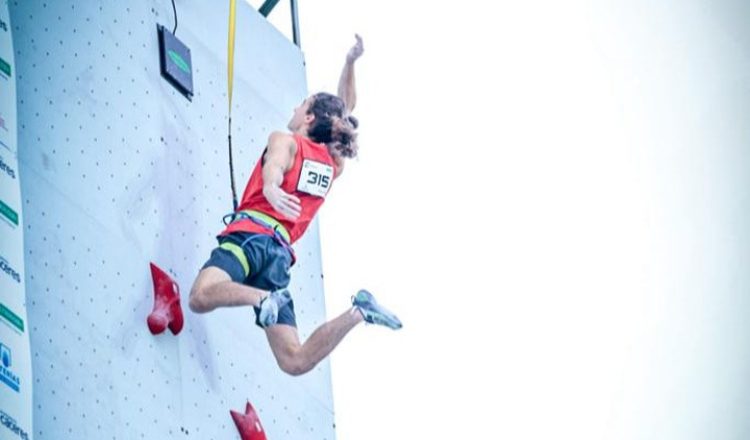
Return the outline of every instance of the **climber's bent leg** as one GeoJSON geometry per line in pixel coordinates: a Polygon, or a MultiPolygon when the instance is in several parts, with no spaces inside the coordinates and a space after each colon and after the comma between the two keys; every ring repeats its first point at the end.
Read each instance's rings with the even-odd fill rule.
{"type": "Polygon", "coordinates": [[[251,306],[258,306],[263,298],[267,295],[267,291],[241,284],[232,280],[229,274],[222,269],[211,266],[201,270],[191,289],[189,304],[191,311],[198,313],[204,313],[209,312],[219,307],[251,306]]]}
{"type": "Polygon", "coordinates": [[[289,269],[292,258],[288,250],[277,244],[274,237],[264,234],[237,232],[218,237],[219,246],[213,250],[210,257],[201,270],[192,288],[189,303],[191,310],[198,313],[208,312],[218,307],[229,307],[250,305],[263,308],[263,327],[276,323],[276,315],[290,297],[282,291],[289,283],[289,269]],[[278,291],[271,301],[262,301],[272,291],[278,291]]]}
{"type": "Polygon", "coordinates": [[[352,328],[364,320],[362,316],[356,309],[352,309],[325,323],[316,329],[304,343],[300,344],[296,326],[285,324],[276,324],[265,329],[269,343],[279,366],[285,373],[296,376],[304,374],[310,371],[323,359],[330,354],[352,328]]]}

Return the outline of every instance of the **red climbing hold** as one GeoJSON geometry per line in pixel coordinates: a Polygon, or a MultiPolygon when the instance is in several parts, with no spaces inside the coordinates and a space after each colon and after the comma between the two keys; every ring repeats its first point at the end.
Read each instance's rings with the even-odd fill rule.
{"type": "Polygon", "coordinates": [[[152,312],[147,319],[147,323],[151,333],[155,335],[164,332],[167,327],[176,335],[183,329],[184,320],[180,304],[179,286],[174,282],[170,276],[153,263],[150,263],[154,289],[154,307],[152,312]]]}
{"type": "Polygon", "coordinates": [[[244,414],[231,410],[230,413],[236,425],[242,440],[267,440],[266,436],[259,419],[252,405],[247,401],[245,412],[244,414]]]}

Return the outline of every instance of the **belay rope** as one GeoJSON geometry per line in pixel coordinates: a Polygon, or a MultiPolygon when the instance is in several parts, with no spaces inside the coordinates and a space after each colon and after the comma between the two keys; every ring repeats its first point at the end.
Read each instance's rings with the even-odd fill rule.
{"type": "Polygon", "coordinates": [[[233,78],[234,47],[235,39],[236,4],[236,0],[230,0],[229,26],[228,45],[228,139],[229,161],[231,187],[233,200],[233,212],[236,212],[238,207],[237,197],[234,178],[232,150],[231,121],[233,78]]]}

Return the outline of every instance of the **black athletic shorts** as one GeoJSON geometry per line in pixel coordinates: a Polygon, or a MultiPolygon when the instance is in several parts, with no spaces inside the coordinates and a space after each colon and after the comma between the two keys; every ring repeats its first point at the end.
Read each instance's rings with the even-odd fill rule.
{"type": "MultiPolygon", "coordinates": [[[[213,266],[223,270],[231,277],[232,281],[260,289],[270,291],[286,288],[290,281],[289,271],[292,263],[292,254],[279,242],[280,238],[264,234],[245,232],[234,232],[227,235],[216,237],[220,245],[213,250],[208,261],[204,264],[203,268],[213,266]]],[[[296,327],[296,320],[293,301],[289,303],[280,309],[277,324],[284,324],[296,327]]],[[[256,318],[256,324],[260,326],[258,317],[260,309],[255,306],[256,318]]]]}

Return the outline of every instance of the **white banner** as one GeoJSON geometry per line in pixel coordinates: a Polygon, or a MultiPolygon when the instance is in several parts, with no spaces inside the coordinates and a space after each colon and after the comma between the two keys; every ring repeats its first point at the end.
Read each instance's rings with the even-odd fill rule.
{"type": "Polygon", "coordinates": [[[23,227],[21,211],[22,204],[17,153],[16,75],[8,0],[2,0],[0,8],[0,439],[33,439],[32,409],[32,378],[30,342],[26,315],[25,298],[23,227]]]}

